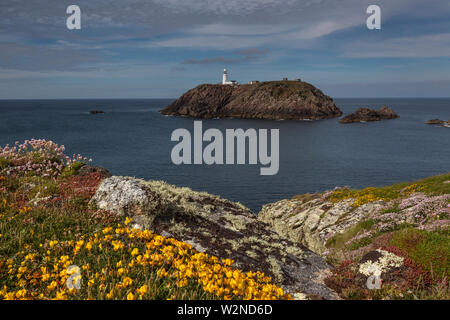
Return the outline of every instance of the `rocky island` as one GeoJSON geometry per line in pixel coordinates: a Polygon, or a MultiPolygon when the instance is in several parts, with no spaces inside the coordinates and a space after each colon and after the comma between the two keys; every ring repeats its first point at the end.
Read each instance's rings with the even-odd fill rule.
{"type": "Polygon", "coordinates": [[[391,109],[384,105],[381,109],[377,110],[366,108],[360,108],[355,112],[351,114],[346,116],[338,121],[341,123],[350,123],[365,122],[376,121],[399,118],[399,115],[391,109]]]}
{"type": "Polygon", "coordinates": [[[274,120],[317,120],[342,116],[342,111],[334,104],[333,100],[311,84],[298,80],[293,81],[283,80],[240,85],[204,84],[188,91],[170,105],[160,111],[163,115],[186,116],[206,119],[215,118],[269,119],[274,120]]]}

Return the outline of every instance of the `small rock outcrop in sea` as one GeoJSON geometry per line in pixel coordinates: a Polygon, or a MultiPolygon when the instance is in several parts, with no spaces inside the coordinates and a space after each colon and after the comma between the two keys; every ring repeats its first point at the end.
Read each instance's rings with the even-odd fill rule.
{"type": "Polygon", "coordinates": [[[351,114],[346,116],[338,121],[341,123],[349,123],[364,122],[377,121],[391,119],[399,118],[399,115],[391,109],[384,105],[380,110],[375,110],[367,108],[360,108],[355,112],[351,114]]]}
{"type": "Polygon", "coordinates": [[[446,121],[438,119],[431,119],[433,120],[429,120],[425,123],[431,125],[437,125],[441,126],[450,127],[450,120],[446,121]]]}
{"type": "Polygon", "coordinates": [[[257,269],[272,277],[275,283],[294,296],[308,295],[328,299],[338,298],[335,292],[324,285],[324,280],[330,272],[330,267],[325,260],[302,245],[286,238],[273,231],[269,225],[261,221],[248,209],[242,205],[206,193],[196,192],[188,188],[179,188],[160,181],[146,181],[133,178],[114,176],[102,181],[91,202],[101,209],[132,218],[132,224],[136,228],[146,228],[161,235],[189,243],[197,250],[223,258],[233,259],[244,272],[257,269]]]}
{"type": "Polygon", "coordinates": [[[337,117],[342,115],[342,111],[336,106],[331,98],[309,83],[298,81],[285,81],[263,82],[237,86],[204,84],[188,91],[170,105],[160,111],[165,115],[187,116],[206,119],[211,118],[235,118],[258,119],[287,120],[316,120],[337,117]]]}
{"type": "Polygon", "coordinates": [[[90,114],[103,114],[106,112],[99,110],[92,110],[91,109],[90,114]]]}

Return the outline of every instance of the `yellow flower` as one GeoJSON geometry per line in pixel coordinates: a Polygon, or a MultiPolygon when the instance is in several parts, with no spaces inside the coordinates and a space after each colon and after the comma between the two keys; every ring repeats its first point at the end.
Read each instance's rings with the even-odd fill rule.
{"type": "Polygon", "coordinates": [[[125,268],[119,268],[118,270],[118,274],[121,275],[128,273],[128,270],[125,268]]]}
{"type": "Polygon", "coordinates": [[[135,296],[130,292],[127,296],[127,300],[135,300],[135,296]]]}
{"type": "Polygon", "coordinates": [[[146,285],[142,285],[144,286],[141,286],[138,290],[141,295],[144,295],[148,290],[148,286],[146,285]]]}
{"type": "Polygon", "coordinates": [[[185,277],[184,279],[178,280],[176,283],[177,286],[181,288],[182,287],[183,287],[187,286],[188,282],[188,281],[185,277]]]}
{"type": "Polygon", "coordinates": [[[133,281],[132,280],[131,278],[127,277],[126,276],[123,280],[123,286],[126,287],[131,285],[133,281]]]}
{"type": "Polygon", "coordinates": [[[51,242],[50,240],[49,246],[52,248],[59,243],[58,242],[57,240],[52,240],[51,242]]]}
{"type": "Polygon", "coordinates": [[[56,281],[52,281],[50,285],[47,286],[47,289],[50,291],[54,290],[56,288],[57,284],[57,283],[56,281]]]}
{"type": "Polygon", "coordinates": [[[132,219],[128,217],[125,219],[125,220],[124,224],[127,225],[130,223],[131,223],[132,219]]]}

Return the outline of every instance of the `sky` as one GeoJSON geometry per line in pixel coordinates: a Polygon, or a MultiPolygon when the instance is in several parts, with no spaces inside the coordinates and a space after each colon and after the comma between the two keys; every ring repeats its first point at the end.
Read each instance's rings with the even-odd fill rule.
{"type": "Polygon", "coordinates": [[[97,98],[175,98],[198,84],[220,82],[223,69],[228,68],[231,79],[243,83],[253,80],[262,81],[299,78],[316,86],[332,97],[450,97],[450,0],[444,0],[221,0],[108,0],[82,1],[50,0],[44,1],[0,0],[0,99],[74,99],[97,98]],[[70,30],[66,27],[67,7],[74,4],[81,8],[81,30],[70,30]],[[381,30],[369,30],[365,24],[369,15],[366,11],[369,5],[378,5],[381,9],[381,30]]]}

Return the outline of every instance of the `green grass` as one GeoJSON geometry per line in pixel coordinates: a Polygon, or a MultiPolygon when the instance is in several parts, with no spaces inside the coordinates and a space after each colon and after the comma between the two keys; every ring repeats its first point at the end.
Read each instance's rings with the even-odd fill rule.
{"type": "Polygon", "coordinates": [[[63,170],[61,175],[63,176],[61,177],[69,177],[75,175],[82,167],[86,165],[86,163],[84,162],[76,162],[69,166],[66,166],[63,170]]]}
{"type": "Polygon", "coordinates": [[[341,249],[345,247],[347,242],[357,235],[361,232],[366,230],[370,230],[374,223],[374,220],[370,219],[369,220],[365,220],[360,222],[354,226],[345,231],[344,233],[338,234],[331,238],[327,240],[326,246],[329,247],[336,249],[341,249]]]}
{"type": "Polygon", "coordinates": [[[342,188],[335,191],[326,198],[334,203],[351,198],[355,199],[353,206],[358,207],[367,203],[379,200],[389,201],[407,196],[416,192],[423,192],[428,195],[435,195],[450,194],[450,183],[444,183],[450,180],[450,173],[439,175],[412,182],[405,182],[383,187],[369,187],[364,189],[358,190],[347,188],[342,188]]]}
{"type": "Polygon", "coordinates": [[[447,280],[450,276],[450,243],[449,239],[450,233],[450,229],[430,232],[412,228],[408,228],[399,231],[394,234],[390,244],[404,250],[410,258],[420,265],[423,269],[428,271],[440,278],[447,277],[447,280]]]}

